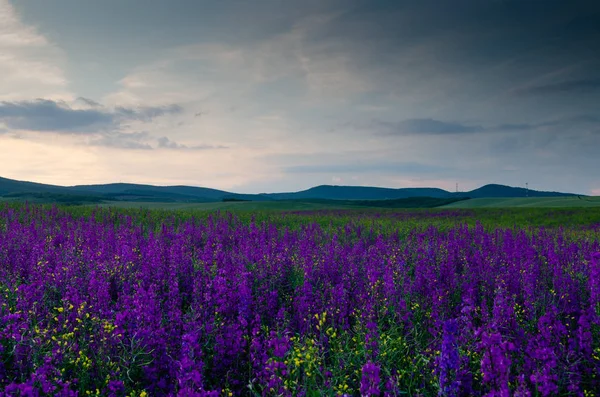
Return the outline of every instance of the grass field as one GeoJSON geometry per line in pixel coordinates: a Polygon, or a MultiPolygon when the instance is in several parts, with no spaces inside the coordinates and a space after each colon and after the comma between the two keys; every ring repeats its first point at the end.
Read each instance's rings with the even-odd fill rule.
{"type": "Polygon", "coordinates": [[[92,202],[90,198],[75,197],[71,199],[56,195],[50,198],[38,197],[29,197],[25,199],[21,197],[0,197],[0,201],[26,202],[41,204],[50,204],[83,205],[134,209],[141,208],[147,209],[225,211],[286,211],[351,209],[382,208],[434,208],[453,209],[500,208],[583,208],[600,207],[600,196],[592,197],[549,197],[537,198],[533,197],[525,198],[479,198],[463,200],[448,204],[444,204],[444,199],[420,198],[393,200],[373,200],[371,205],[369,200],[342,200],[306,199],[271,201],[235,201],[202,203],[196,202],[181,202],[101,201],[92,202]]]}
{"type": "MultiPolygon", "coordinates": [[[[313,201],[285,200],[287,201],[243,202],[184,203],[131,202],[119,201],[103,203],[99,206],[105,207],[128,208],[169,209],[173,210],[190,209],[213,211],[214,210],[240,210],[251,211],[274,210],[285,211],[351,209],[365,208],[364,204],[354,206],[334,201],[328,204],[327,200],[313,201]]],[[[576,197],[553,197],[549,198],[480,198],[461,201],[437,208],[455,208],[459,209],[480,208],[577,208],[600,207],[600,197],[584,197],[580,199],[576,197]]]]}
{"type": "Polygon", "coordinates": [[[556,208],[583,207],[600,207],[600,197],[555,197],[531,198],[477,198],[454,203],[444,206],[444,208],[486,208],[484,207],[495,208],[519,207],[556,208]]]}
{"type": "Polygon", "coordinates": [[[147,202],[134,202],[117,201],[113,202],[109,202],[99,205],[101,207],[127,208],[137,209],[136,208],[158,209],[171,210],[183,210],[228,211],[232,210],[237,211],[262,211],[266,210],[283,211],[317,210],[322,209],[352,209],[352,206],[334,204],[303,202],[298,201],[260,202],[261,201],[227,202],[195,203],[169,203],[147,202]]]}

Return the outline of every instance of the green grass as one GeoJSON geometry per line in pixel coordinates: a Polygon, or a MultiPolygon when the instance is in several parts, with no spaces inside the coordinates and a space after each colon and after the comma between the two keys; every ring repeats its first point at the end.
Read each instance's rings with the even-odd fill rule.
{"type": "MultiPolygon", "coordinates": [[[[313,210],[358,209],[374,208],[385,209],[381,205],[367,206],[367,201],[358,201],[353,205],[350,201],[342,200],[308,200],[263,201],[241,201],[198,203],[176,203],[142,202],[112,201],[99,204],[103,207],[161,209],[169,210],[240,211],[290,211],[313,210]]],[[[482,198],[465,200],[438,207],[442,209],[518,208],[600,208],[600,197],[584,197],[580,199],[576,197],[549,197],[547,198],[482,198]]],[[[408,206],[403,208],[418,208],[418,204],[413,207],[408,206]]]]}
{"type": "Polygon", "coordinates": [[[309,202],[293,201],[240,201],[200,203],[170,203],[148,202],[134,202],[118,201],[102,203],[99,207],[132,208],[159,209],[168,210],[194,210],[215,211],[219,210],[224,211],[262,211],[266,210],[283,211],[317,210],[324,209],[340,209],[363,208],[358,206],[352,206],[336,204],[328,204],[320,202],[309,202]]]}
{"type": "Polygon", "coordinates": [[[600,207],[600,196],[594,197],[582,197],[581,199],[577,197],[562,197],[522,198],[478,198],[449,204],[442,208],[513,208],[517,207],[528,208],[565,208],[588,207],[600,207]]]}
{"type": "Polygon", "coordinates": [[[285,211],[343,209],[367,209],[371,208],[386,209],[433,208],[463,199],[457,198],[444,199],[425,197],[417,197],[413,198],[384,200],[340,200],[318,199],[306,199],[271,201],[259,201],[229,200],[220,202],[200,203],[182,203],[126,201],[113,201],[101,203],[103,207],[109,206],[117,208],[135,208],[180,210],[185,209],[210,210],[242,210],[251,211],[272,210],[285,211]]]}
{"type": "MultiPolygon", "coordinates": [[[[144,231],[153,230],[166,222],[170,224],[181,224],[188,221],[202,221],[215,215],[216,211],[232,214],[243,222],[251,222],[272,224],[284,228],[295,229],[309,225],[318,224],[326,231],[334,232],[349,223],[358,224],[367,232],[380,232],[386,235],[392,233],[400,236],[417,228],[424,229],[431,226],[444,230],[460,225],[466,225],[473,227],[479,224],[486,230],[493,230],[497,228],[513,228],[528,229],[532,227],[556,228],[561,227],[571,231],[581,238],[596,239],[600,236],[600,206],[593,207],[551,208],[518,207],[447,208],[419,209],[377,208],[325,207],[321,204],[310,204],[293,201],[276,202],[174,203],[146,203],[145,207],[137,203],[117,202],[115,206],[105,205],[57,206],[75,217],[90,217],[119,224],[127,219],[136,219],[142,223],[144,231]]],[[[28,204],[17,201],[10,201],[1,204],[20,210],[28,204]]],[[[56,204],[42,204],[41,207],[49,208],[56,204]]],[[[40,207],[38,203],[31,208],[40,207]]]]}

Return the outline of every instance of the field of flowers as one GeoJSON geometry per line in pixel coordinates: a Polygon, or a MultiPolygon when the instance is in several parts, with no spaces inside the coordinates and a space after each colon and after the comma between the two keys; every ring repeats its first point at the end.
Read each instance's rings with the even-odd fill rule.
{"type": "Polygon", "coordinates": [[[409,212],[360,215],[336,214],[284,214],[264,216],[222,214],[202,215],[107,209],[72,210],[34,206],[0,206],[0,395],[14,396],[164,396],[551,396],[555,395],[594,396],[600,388],[600,248],[600,229],[593,224],[566,227],[496,227],[462,220],[475,215],[468,212],[409,212]]]}

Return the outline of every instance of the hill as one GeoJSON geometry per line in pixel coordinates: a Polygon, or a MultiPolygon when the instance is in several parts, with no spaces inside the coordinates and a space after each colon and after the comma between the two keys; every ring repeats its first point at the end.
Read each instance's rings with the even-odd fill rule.
{"type": "Polygon", "coordinates": [[[551,192],[530,190],[523,188],[513,187],[495,184],[489,184],[468,192],[461,193],[472,198],[493,198],[536,197],[542,197],[577,196],[576,194],[570,193],[551,192]]]}
{"type": "Polygon", "coordinates": [[[73,194],[79,193],[84,194],[84,192],[79,192],[79,190],[66,187],[31,182],[14,180],[0,177],[0,196],[2,196],[13,193],[40,193],[73,194]]]}
{"type": "Polygon", "coordinates": [[[73,186],[72,188],[80,191],[84,191],[93,194],[100,194],[112,200],[135,201],[185,202],[204,202],[219,201],[227,192],[214,189],[196,187],[178,186],[167,187],[136,184],[114,183],[103,185],[85,185],[73,186]]]}
{"type": "MultiPolygon", "coordinates": [[[[486,185],[472,191],[456,193],[437,188],[392,188],[357,186],[345,186],[323,185],[296,192],[249,194],[242,194],[204,187],[184,186],[158,186],[141,184],[117,183],[89,185],[59,186],[0,178],[0,197],[13,200],[26,200],[38,202],[85,203],[122,202],[145,203],[208,203],[228,201],[248,201],[265,202],[295,200],[309,201],[314,200],[329,200],[328,205],[377,206],[405,208],[408,204],[417,207],[432,207],[436,202],[438,206],[450,203],[456,199],[479,198],[568,197],[577,197],[572,193],[548,192],[531,190],[495,184],[486,185]],[[388,200],[405,200],[412,199],[404,202],[394,203],[388,200]],[[372,200],[387,201],[376,205],[372,200]],[[357,201],[370,201],[364,204],[357,201]],[[353,201],[345,204],[344,201],[353,201]]],[[[459,205],[466,205],[464,201],[459,205]]]]}
{"type": "Polygon", "coordinates": [[[578,196],[572,193],[550,192],[531,190],[495,184],[488,184],[477,189],[470,191],[456,193],[437,188],[400,188],[396,189],[390,188],[355,186],[346,186],[324,185],[318,186],[298,192],[261,194],[262,196],[271,198],[276,200],[297,199],[318,199],[341,200],[380,200],[401,199],[417,197],[447,198],[466,197],[474,198],[491,197],[545,197],[578,196]]]}
{"type": "Polygon", "coordinates": [[[377,187],[348,186],[321,185],[303,191],[287,193],[281,193],[261,194],[276,200],[293,199],[318,199],[341,200],[382,200],[401,199],[415,197],[449,198],[452,194],[440,188],[401,188],[397,189],[377,187]]]}

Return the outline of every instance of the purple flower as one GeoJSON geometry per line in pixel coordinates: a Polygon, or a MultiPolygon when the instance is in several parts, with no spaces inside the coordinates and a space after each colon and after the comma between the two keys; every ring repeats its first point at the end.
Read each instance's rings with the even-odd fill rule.
{"type": "Polygon", "coordinates": [[[439,368],[439,383],[440,389],[437,396],[454,397],[458,395],[460,383],[456,378],[458,372],[460,368],[460,358],[457,344],[458,324],[455,319],[444,321],[443,333],[443,337],[440,356],[438,360],[439,368]]]}
{"type": "Polygon", "coordinates": [[[360,392],[362,397],[380,396],[380,367],[376,364],[370,361],[362,367],[362,376],[360,384],[360,392]]]}

